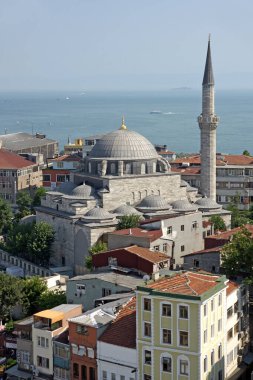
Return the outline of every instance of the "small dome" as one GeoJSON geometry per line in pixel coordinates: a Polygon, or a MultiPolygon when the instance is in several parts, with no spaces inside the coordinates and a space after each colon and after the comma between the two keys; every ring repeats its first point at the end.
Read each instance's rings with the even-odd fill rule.
{"type": "Polygon", "coordinates": [[[195,204],[190,203],[188,200],[184,199],[185,200],[178,200],[171,203],[173,210],[180,212],[192,212],[197,210],[198,209],[195,204]]]}
{"type": "Polygon", "coordinates": [[[83,184],[78,186],[72,191],[71,195],[76,196],[74,197],[86,198],[90,196],[92,192],[92,187],[87,185],[84,182],[83,184]]]}
{"type": "Polygon", "coordinates": [[[73,182],[69,181],[68,181],[61,183],[61,185],[57,188],[57,192],[58,191],[64,194],[70,195],[72,192],[76,187],[76,186],[73,182]]]}
{"type": "Polygon", "coordinates": [[[165,210],[169,210],[171,207],[166,200],[159,195],[150,195],[146,197],[145,197],[140,203],[137,208],[144,211],[148,211],[155,210],[153,211],[165,210]]]}
{"type": "Polygon", "coordinates": [[[115,219],[115,215],[114,215],[110,213],[104,209],[103,208],[95,207],[87,212],[82,218],[83,219],[86,221],[92,221],[90,222],[100,221],[98,222],[105,221],[113,221],[111,220],[115,219]]]}
{"type": "Polygon", "coordinates": [[[36,215],[28,215],[20,219],[19,224],[23,224],[21,225],[32,223],[36,223],[36,215]]]}
{"type": "Polygon", "coordinates": [[[120,215],[118,216],[129,215],[137,215],[141,216],[142,214],[133,207],[125,204],[116,208],[113,212],[115,214],[120,215]]]}
{"type": "Polygon", "coordinates": [[[222,207],[222,206],[218,204],[213,200],[211,198],[203,197],[205,198],[201,198],[195,202],[199,209],[205,211],[219,209],[223,208],[222,207]]]}
{"type": "Polygon", "coordinates": [[[119,160],[126,160],[151,159],[158,158],[159,156],[151,142],[150,142],[143,136],[136,132],[128,130],[124,124],[120,129],[105,135],[99,140],[97,142],[89,154],[89,158],[100,158],[119,160]]]}

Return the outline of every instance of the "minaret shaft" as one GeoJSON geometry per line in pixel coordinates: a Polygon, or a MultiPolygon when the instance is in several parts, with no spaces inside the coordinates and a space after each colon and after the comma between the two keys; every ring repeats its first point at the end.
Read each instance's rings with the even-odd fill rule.
{"type": "Polygon", "coordinates": [[[209,40],[208,45],[206,62],[204,76],[202,86],[202,112],[198,119],[199,126],[201,133],[201,193],[206,196],[216,201],[216,129],[218,125],[219,119],[215,114],[214,99],[214,80],[212,67],[210,43],[209,40]]]}

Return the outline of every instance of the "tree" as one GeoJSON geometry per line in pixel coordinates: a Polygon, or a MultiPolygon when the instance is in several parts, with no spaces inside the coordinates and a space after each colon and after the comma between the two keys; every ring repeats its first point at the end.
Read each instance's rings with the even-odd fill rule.
{"type": "Polygon", "coordinates": [[[23,224],[14,224],[7,237],[6,248],[7,251],[16,255],[24,258],[29,259],[29,256],[27,250],[28,241],[29,241],[34,224],[35,223],[27,223],[23,224]]]}
{"type": "Polygon", "coordinates": [[[213,225],[214,226],[214,230],[215,232],[218,231],[226,231],[226,226],[224,220],[218,215],[213,215],[209,220],[213,225]]]}
{"type": "Polygon", "coordinates": [[[252,223],[252,222],[249,217],[249,213],[244,211],[239,211],[240,195],[238,194],[232,197],[231,196],[231,201],[227,208],[230,212],[231,210],[231,227],[233,228],[242,226],[248,223],[252,223]]]}
{"type": "Polygon", "coordinates": [[[43,221],[35,224],[34,225],[30,235],[27,246],[27,250],[30,258],[34,262],[41,265],[48,265],[50,260],[52,244],[54,240],[54,231],[52,226],[47,223],[43,221]]]}
{"type": "Polygon", "coordinates": [[[243,227],[240,231],[233,235],[232,241],[228,243],[222,248],[221,255],[222,263],[222,267],[228,276],[242,274],[247,276],[252,282],[253,278],[253,241],[250,233],[247,229],[243,227]]]}
{"type": "Polygon", "coordinates": [[[10,205],[4,200],[0,197],[0,234],[5,233],[8,231],[12,223],[13,215],[10,205]]]}
{"type": "Polygon", "coordinates": [[[89,254],[85,259],[85,265],[87,269],[91,270],[92,268],[92,256],[97,253],[106,251],[108,247],[106,243],[100,241],[96,243],[89,249],[89,254]]]}
{"type": "Polygon", "coordinates": [[[66,299],[66,294],[64,291],[60,290],[51,291],[47,289],[47,290],[42,293],[39,298],[37,304],[38,304],[38,308],[39,310],[43,310],[50,309],[57,306],[61,304],[65,304],[67,302],[66,299]]]}
{"type": "Polygon", "coordinates": [[[18,278],[0,272],[0,320],[10,320],[11,318],[12,311],[15,305],[23,303],[23,290],[21,282],[22,281],[18,278]]]}
{"type": "Polygon", "coordinates": [[[138,227],[140,222],[140,217],[141,216],[132,214],[133,215],[125,215],[119,218],[119,221],[117,226],[117,230],[132,228],[138,227]]]}
{"type": "Polygon", "coordinates": [[[243,153],[243,155],[248,156],[250,156],[250,154],[248,150],[244,150],[243,153]]]}
{"type": "Polygon", "coordinates": [[[46,191],[45,188],[41,187],[37,189],[36,190],[33,198],[32,205],[33,208],[37,206],[40,206],[41,204],[41,198],[45,196],[46,195],[46,191]]]}
{"type": "Polygon", "coordinates": [[[39,300],[42,294],[47,291],[47,287],[45,282],[40,278],[36,276],[28,278],[27,278],[23,280],[23,293],[24,299],[23,304],[26,311],[28,315],[31,315],[40,310],[39,305],[39,300]]]}
{"type": "Polygon", "coordinates": [[[24,218],[23,217],[31,214],[31,209],[32,199],[29,194],[25,191],[22,191],[17,194],[16,202],[18,206],[19,210],[18,214],[17,215],[18,219],[24,218]]]}

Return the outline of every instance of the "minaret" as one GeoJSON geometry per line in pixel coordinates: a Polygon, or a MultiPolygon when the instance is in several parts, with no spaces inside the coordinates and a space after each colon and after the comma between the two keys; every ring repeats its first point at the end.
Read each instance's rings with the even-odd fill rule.
{"type": "Polygon", "coordinates": [[[215,114],[214,105],[214,80],[211,57],[210,36],[209,37],[207,53],[204,75],[202,86],[202,112],[198,119],[199,126],[201,133],[201,194],[216,201],[216,129],[218,125],[219,119],[215,114]]]}

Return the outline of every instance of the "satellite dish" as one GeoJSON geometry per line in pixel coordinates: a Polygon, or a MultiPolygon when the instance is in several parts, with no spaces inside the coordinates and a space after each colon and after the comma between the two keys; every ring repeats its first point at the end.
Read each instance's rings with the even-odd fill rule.
{"type": "Polygon", "coordinates": [[[143,279],[145,282],[150,280],[150,276],[149,275],[145,275],[144,274],[143,279]]]}

